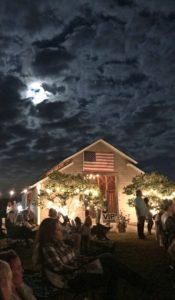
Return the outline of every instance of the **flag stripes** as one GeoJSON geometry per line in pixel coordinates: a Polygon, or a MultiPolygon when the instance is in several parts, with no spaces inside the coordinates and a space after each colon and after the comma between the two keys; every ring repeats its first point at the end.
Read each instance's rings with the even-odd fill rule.
{"type": "Polygon", "coordinates": [[[102,153],[89,151],[85,151],[84,153],[83,170],[86,171],[98,171],[109,172],[113,172],[114,170],[114,154],[112,153],[102,153]]]}

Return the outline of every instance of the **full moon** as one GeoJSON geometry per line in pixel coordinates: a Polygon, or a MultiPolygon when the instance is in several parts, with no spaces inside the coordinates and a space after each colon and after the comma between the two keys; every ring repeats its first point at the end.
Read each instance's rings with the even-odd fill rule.
{"type": "Polygon", "coordinates": [[[36,105],[40,103],[46,99],[47,99],[47,92],[45,92],[40,82],[35,82],[31,83],[28,87],[27,94],[27,98],[32,98],[32,102],[36,105]]]}

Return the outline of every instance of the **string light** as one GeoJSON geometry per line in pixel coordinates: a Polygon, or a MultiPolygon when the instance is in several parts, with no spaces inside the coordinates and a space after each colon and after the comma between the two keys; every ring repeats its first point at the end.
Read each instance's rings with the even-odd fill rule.
{"type": "Polygon", "coordinates": [[[10,196],[13,196],[15,194],[14,190],[12,190],[9,192],[10,196]]]}

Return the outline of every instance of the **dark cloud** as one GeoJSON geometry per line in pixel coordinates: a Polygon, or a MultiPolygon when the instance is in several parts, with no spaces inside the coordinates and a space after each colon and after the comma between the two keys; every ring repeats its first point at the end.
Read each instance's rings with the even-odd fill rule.
{"type": "Polygon", "coordinates": [[[10,75],[5,76],[1,75],[0,78],[0,122],[14,122],[14,120],[18,118],[18,116],[20,113],[21,106],[20,93],[25,87],[25,86],[21,81],[20,79],[14,76],[10,75]]]}
{"type": "Polygon", "coordinates": [[[65,106],[64,102],[56,102],[50,103],[46,101],[43,101],[43,102],[37,105],[37,110],[39,117],[50,120],[54,121],[55,119],[64,118],[64,112],[65,106]]]}
{"type": "Polygon", "coordinates": [[[72,61],[73,56],[70,54],[68,52],[64,47],[58,47],[60,48],[56,50],[50,49],[46,49],[41,51],[37,53],[35,58],[33,64],[34,69],[37,75],[44,76],[48,75],[50,76],[54,76],[60,74],[61,71],[67,68],[68,68],[68,63],[71,59],[72,61]]]}
{"type": "Polygon", "coordinates": [[[15,187],[19,190],[35,181],[42,173],[56,163],[98,139],[103,138],[138,161],[145,170],[152,170],[156,169],[175,179],[172,154],[174,150],[173,142],[175,131],[174,107],[175,87],[175,4],[174,0],[154,0],[150,1],[136,0],[100,0],[92,1],[72,0],[68,1],[62,0],[39,1],[29,0],[2,0],[0,14],[0,140],[0,163],[1,167],[0,184],[0,190],[6,190],[15,187]]]}

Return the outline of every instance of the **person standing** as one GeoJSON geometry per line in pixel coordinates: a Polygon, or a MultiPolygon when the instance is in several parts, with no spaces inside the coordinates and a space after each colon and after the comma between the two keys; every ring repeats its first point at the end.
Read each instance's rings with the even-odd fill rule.
{"type": "Polygon", "coordinates": [[[141,239],[145,239],[144,230],[144,226],[146,218],[148,215],[148,208],[143,199],[142,198],[142,192],[141,190],[137,190],[136,193],[136,198],[134,199],[134,203],[136,211],[137,219],[137,228],[138,238],[141,239]]]}
{"type": "Polygon", "coordinates": [[[151,231],[154,223],[153,220],[153,216],[150,210],[149,202],[149,198],[145,197],[144,200],[144,201],[147,206],[148,210],[148,214],[146,219],[147,223],[148,234],[151,235],[152,233],[151,231]]]}

